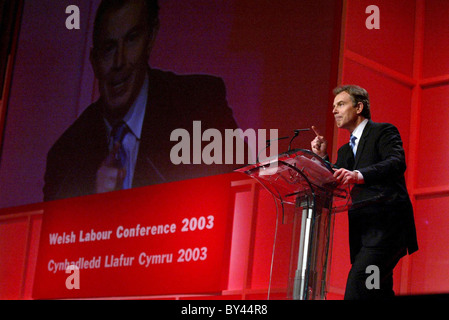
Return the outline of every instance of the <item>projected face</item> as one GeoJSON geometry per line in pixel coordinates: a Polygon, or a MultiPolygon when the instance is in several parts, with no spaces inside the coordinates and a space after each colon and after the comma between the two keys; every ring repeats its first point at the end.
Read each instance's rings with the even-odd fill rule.
{"type": "Polygon", "coordinates": [[[101,23],[95,45],[91,54],[91,62],[96,76],[99,82],[99,88],[101,96],[106,105],[109,116],[113,118],[122,118],[129,109],[137,96],[143,83],[148,65],[149,56],[152,48],[155,32],[151,31],[147,17],[144,1],[134,0],[125,3],[122,7],[109,10],[105,15],[101,23]]]}
{"type": "Polygon", "coordinates": [[[333,107],[333,111],[334,117],[336,121],[337,127],[349,130],[351,132],[357,127],[359,120],[358,116],[361,112],[364,104],[360,103],[355,106],[353,101],[351,97],[347,92],[343,91],[337,95],[334,100],[333,107]]]}

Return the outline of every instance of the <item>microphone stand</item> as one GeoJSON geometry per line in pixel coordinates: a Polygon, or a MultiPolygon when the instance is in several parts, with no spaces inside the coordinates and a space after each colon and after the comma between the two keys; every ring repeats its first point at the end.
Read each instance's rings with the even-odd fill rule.
{"type": "Polygon", "coordinates": [[[256,163],[259,163],[259,157],[261,153],[261,152],[265,150],[271,146],[271,142],[276,141],[287,139],[290,137],[287,136],[283,137],[275,139],[270,140],[266,140],[266,145],[264,149],[260,150],[257,156],[256,163]]]}
{"type": "Polygon", "coordinates": [[[310,131],[309,127],[304,129],[295,129],[294,131],[294,135],[291,139],[289,143],[288,150],[287,152],[290,152],[291,150],[291,145],[293,140],[298,136],[300,132],[305,131],[310,131]]]}

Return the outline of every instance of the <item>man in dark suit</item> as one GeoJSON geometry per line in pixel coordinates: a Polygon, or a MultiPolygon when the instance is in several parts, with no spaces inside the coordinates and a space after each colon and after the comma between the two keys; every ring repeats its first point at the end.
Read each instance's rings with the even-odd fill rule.
{"type": "MultiPolygon", "coordinates": [[[[393,297],[393,270],[401,257],[418,249],[412,205],[407,191],[404,174],[406,169],[405,156],[400,135],[396,127],[387,123],[376,123],[371,120],[369,97],[366,90],[357,86],[350,85],[338,87],[333,91],[335,95],[333,112],[338,128],[347,129],[351,134],[350,142],[339,149],[334,176],[340,184],[354,184],[351,191],[352,205],[348,212],[349,226],[350,257],[352,266],[348,276],[345,294],[346,300],[363,299],[381,299],[393,297]],[[376,287],[375,279],[368,279],[373,271],[369,266],[376,266],[380,272],[380,286],[376,287]]],[[[311,144],[313,152],[323,157],[327,157],[327,142],[313,126],[316,136],[311,144]]]]}
{"type": "Polygon", "coordinates": [[[235,165],[215,164],[172,164],[171,151],[176,142],[176,137],[170,137],[175,129],[185,129],[193,140],[193,121],[201,121],[201,132],[212,127],[223,133],[225,129],[236,129],[237,125],[227,104],[224,82],[217,77],[202,75],[178,75],[148,67],[148,61],[159,26],[157,0],[105,0],[98,8],[94,25],[93,46],[90,59],[99,85],[100,97],[98,101],[89,106],[55,143],[48,153],[44,190],[45,201],[160,183],[231,172],[235,165]]]}

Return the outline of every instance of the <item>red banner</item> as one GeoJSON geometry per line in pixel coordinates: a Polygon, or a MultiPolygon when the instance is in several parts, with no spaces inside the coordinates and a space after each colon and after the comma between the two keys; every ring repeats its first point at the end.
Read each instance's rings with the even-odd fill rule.
{"type": "Polygon", "coordinates": [[[37,299],[133,296],[221,292],[225,288],[228,268],[233,208],[230,197],[230,185],[234,174],[217,176],[184,181],[51,202],[45,204],[33,297],[37,299]]]}

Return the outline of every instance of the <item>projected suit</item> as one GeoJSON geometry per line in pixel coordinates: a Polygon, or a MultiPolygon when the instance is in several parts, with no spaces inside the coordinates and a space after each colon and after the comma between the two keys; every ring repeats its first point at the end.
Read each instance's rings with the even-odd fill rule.
{"type": "MultiPolygon", "coordinates": [[[[192,122],[200,119],[202,132],[210,127],[220,130],[238,128],[231,111],[227,104],[224,83],[220,78],[203,75],[191,75],[183,76],[155,69],[149,69],[149,96],[133,183],[133,187],[137,187],[211,175],[232,172],[235,166],[222,164],[204,165],[205,164],[173,165],[170,160],[170,149],[178,142],[169,140],[172,130],[183,128],[189,132],[192,139],[192,122]]],[[[95,193],[95,184],[96,172],[108,154],[108,137],[100,100],[88,107],[57,141],[48,153],[45,177],[44,196],[45,201],[95,193]]]]}

